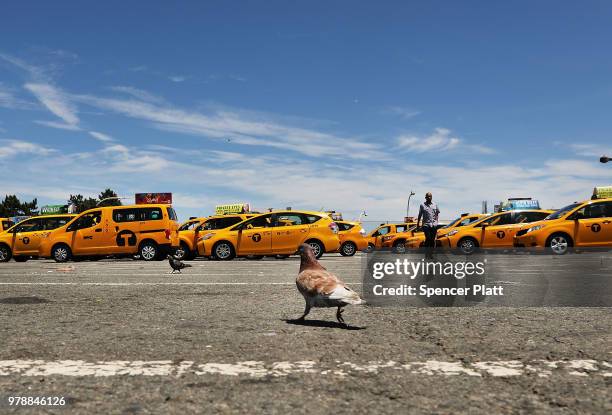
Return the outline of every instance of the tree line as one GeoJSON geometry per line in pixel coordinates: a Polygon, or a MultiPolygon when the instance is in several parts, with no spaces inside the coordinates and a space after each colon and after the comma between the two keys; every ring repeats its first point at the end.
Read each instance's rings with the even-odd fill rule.
{"type": "MultiPolygon", "coordinates": [[[[97,206],[119,206],[122,204],[120,199],[117,198],[117,193],[111,189],[107,188],[99,194],[98,198],[86,197],[80,194],[70,195],[66,204],[73,204],[76,208],[76,212],[79,213],[97,206]]],[[[39,214],[38,201],[36,198],[29,202],[25,201],[23,202],[15,195],[6,195],[0,204],[0,217],[25,216],[33,216],[39,214]]]]}

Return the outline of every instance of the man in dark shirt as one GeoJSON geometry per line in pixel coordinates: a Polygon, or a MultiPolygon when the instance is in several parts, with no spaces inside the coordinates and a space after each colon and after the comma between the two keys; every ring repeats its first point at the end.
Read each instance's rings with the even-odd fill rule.
{"type": "Polygon", "coordinates": [[[433,251],[435,247],[438,222],[438,217],[440,212],[436,204],[432,202],[432,195],[429,191],[425,196],[425,202],[420,205],[417,223],[417,229],[421,224],[425,237],[425,258],[429,259],[433,259],[433,251]]]}

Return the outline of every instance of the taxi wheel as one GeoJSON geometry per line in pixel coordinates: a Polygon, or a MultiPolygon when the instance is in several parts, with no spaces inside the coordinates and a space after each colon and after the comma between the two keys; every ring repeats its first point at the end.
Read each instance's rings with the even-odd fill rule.
{"type": "Polygon", "coordinates": [[[322,256],[324,252],[324,248],[321,242],[320,242],[316,240],[312,240],[305,242],[310,245],[313,250],[314,253],[316,258],[318,259],[322,256]]]}
{"type": "Polygon", "coordinates": [[[181,242],[179,247],[174,251],[174,257],[179,260],[184,260],[188,259],[189,249],[187,245],[183,242],[181,242]]]}
{"type": "Polygon", "coordinates": [[[17,262],[26,262],[29,258],[26,256],[15,256],[14,259],[17,262]]]}
{"type": "Polygon", "coordinates": [[[70,248],[67,245],[63,244],[59,244],[55,246],[54,246],[51,252],[51,255],[54,260],[59,263],[65,262],[69,261],[72,257],[72,253],[70,248]]]}
{"type": "Polygon", "coordinates": [[[341,246],[340,250],[340,254],[343,256],[351,256],[355,255],[357,249],[356,245],[352,242],[348,241],[350,242],[346,242],[341,246]]]}
{"type": "Polygon", "coordinates": [[[393,249],[395,253],[401,254],[406,253],[406,250],[405,241],[396,241],[393,246],[393,249]]]}
{"type": "Polygon", "coordinates": [[[213,252],[216,259],[221,260],[232,260],[235,256],[235,252],[234,248],[231,243],[224,241],[220,241],[215,244],[213,248],[213,252]]]}
{"type": "Polygon", "coordinates": [[[547,247],[551,248],[553,253],[559,255],[563,255],[568,252],[568,248],[573,246],[573,241],[567,235],[560,233],[554,234],[550,236],[546,244],[547,247]]]}
{"type": "Polygon", "coordinates": [[[146,261],[152,261],[156,259],[158,255],[158,247],[154,242],[148,241],[141,244],[139,251],[140,258],[146,261]]]}
{"type": "Polygon", "coordinates": [[[8,246],[4,245],[0,245],[0,262],[7,262],[11,259],[12,255],[11,249],[8,246]]]}
{"type": "Polygon", "coordinates": [[[475,239],[470,237],[467,237],[460,240],[457,245],[461,252],[468,255],[473,253],[478,247],[478,243],[475,239]]]}
{"type": "Polygon", "coordinates": [[[367,248],[364,249],[363,252],[368,253],[369,253],[373,252],[375,248],[373,244],[368,244],[367,248]]]}

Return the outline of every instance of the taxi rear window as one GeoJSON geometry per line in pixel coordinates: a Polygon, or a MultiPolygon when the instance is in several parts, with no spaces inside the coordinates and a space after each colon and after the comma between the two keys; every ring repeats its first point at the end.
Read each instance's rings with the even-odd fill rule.
{"type": "Polygon", "coordinates": [[[167,212],[170,219],[171,220],[177,221],[178,219],[176,213],[173,208],[169,207],[167,207],[167,212]]]}
{"type": "Polygon", "coordinates": [[[347,231],[351,229],[355,226],[354,224],[342,223],[337,223],[338,226],[340,231],[347,231]]]}

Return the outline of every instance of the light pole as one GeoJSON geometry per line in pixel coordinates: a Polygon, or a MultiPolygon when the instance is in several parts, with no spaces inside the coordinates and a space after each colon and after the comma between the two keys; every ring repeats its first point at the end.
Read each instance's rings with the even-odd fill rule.
{"type": "Polygon", "coordinates": [[[409,212],[410,204],[410,200],[413,195],[415,195],[415,192],[411,190],[408,199],[407,204],[406,217],[408,217],[410,216],[409,212]]]}
{"type": "Polygon", "coordinates": [[[611,159],[611,158],[604,155],[605,156],[600,157],[600,162],[603,163],[608,163],[611,159]]]}

